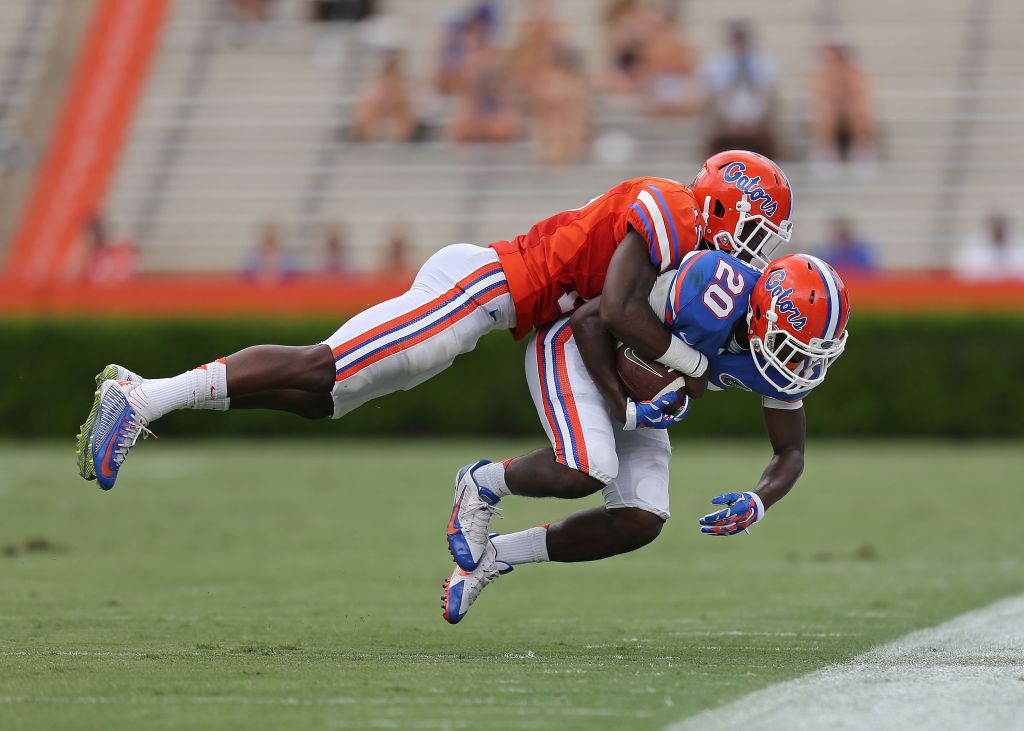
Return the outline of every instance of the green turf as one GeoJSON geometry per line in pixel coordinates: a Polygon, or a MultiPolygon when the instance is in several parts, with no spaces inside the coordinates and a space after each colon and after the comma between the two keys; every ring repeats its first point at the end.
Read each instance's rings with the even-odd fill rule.
{"type": "MultiPolygon", "coordinates": [[[[439,616],[440,583],[451,568],[443,540],[454,470],[469,459],[512,455],[528,444],[440,443],[262,442],[192,445],[166,442],[140,444],[113,493],[105,494],[78,479],[70,446],[0,445],[0,728],[9,729],[95,728],[100,729],[652,729],[740,694],[850,656],[878,643],[1024,589],[1019,503],[1022,445],[884,444],[812,444],[803,482],[751,535],[725,539],[698,536],[694,522],[714,493],[749,485],[768,457],[763,444],[676,443],[673,518],[657,543],[632,555],[593,564],[525,566],[488,589],[462,625],[449,628],[439,616]]],[[[579,504],[507,499],[504,532],[559,517],[579,504]]]]}

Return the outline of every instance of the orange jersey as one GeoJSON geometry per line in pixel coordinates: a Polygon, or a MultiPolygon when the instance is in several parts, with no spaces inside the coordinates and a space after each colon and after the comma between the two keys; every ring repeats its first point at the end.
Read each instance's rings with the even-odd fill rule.
{"type": "Polygon", "coordinates": [[[513,334],[518,340],[537,327],[554,321],[577,308],[582,302],[601,295],[612,255],[631,227],[646,241],[653,265],[662,273],[678,267],[684,255],[695,248],[702,235],[701,220],[692,194],[684,184],[661,178],[645,177],[625,181],[580,208],[559,213],[536,224],[526,233],[510,241],[501,241],[490,244],[498,253],[515,306],[517,321],[513,334]]]}

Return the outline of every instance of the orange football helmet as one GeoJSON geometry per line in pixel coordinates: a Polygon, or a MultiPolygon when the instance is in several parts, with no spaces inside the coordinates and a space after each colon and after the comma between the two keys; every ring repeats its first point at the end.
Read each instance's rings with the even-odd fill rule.
{"type": "Polygon", "coordinates": [[[779,246],[791,238],[792,191],[788,179],[775,163],[760,154],[743,150],[732,150],[719,153],[708,159],[690,186],[704,219],[704,238],[709,246],[729,253],[761,270],[767,266],[779,246]]]}
{"type": "Polygon", "coordinates": [[[819,258],[805,254],[794,254],[779,258],[768,265],[752,290],[748,312],[748,334],[751,352],[755,365],[767,381],[781,392],[787,394],[803,393],[824,381],[827,369],[844,351],[848,335],[846,328],[850,312],[849,295],[845,284],[833,268],[819,258]]]}

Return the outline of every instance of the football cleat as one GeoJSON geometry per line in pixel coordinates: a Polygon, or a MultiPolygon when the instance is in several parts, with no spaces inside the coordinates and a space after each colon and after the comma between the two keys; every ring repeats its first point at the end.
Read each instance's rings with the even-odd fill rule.
{"type": "Polygon", "coordinates": [[[443,617],[449,624],[456,624],[464,618],[472,604],[476,601],[483,589],[501,575],[512,572],[513,566],[497,560],[497,551],[488,539],[476,569],[469,571],[464,570],[457,566],[449,578],[444,582],[442,598],[443,617]]]}
{"type": "Polygon", "coordinates": [[[479,461],[465,466],[457,474],[453,508],[447,530],[447,538],[450,552],[458,566],[467,571],[472,571],[478,566],[488,541],[491,519],[496,512],[500,513],[495,506],[501,498],[476,482],[474,472],[479,468],[490,463],[487,459],[479,461]]]}
{"type": "Polygon", "coordinates": [[[140,383],[145,380],[143,377],[118,364],[109,364],[99,373],[95,377],[97,388],[101,386],[103,382],[108,380],[123,381],[128,381],[132,383],[140,383]]]}
{"type": "Polygon", "coordinates": [[[137,374],[122,366],[115,364],[109,364],[95,377],[96,387],[93,404],[86,420],[81,426],[76,438],[76,453],[80,474],[85,480],[95,480],[96,476],[90,448],[93,433],[100,400],[100,388],[105,381],[126,381],[134,383],[141,383],[144,379],[137,374]]]}
{"type": "Polygon", "coordinates": [[[147,437],[153,434],[129,402],[127,396],[137,384],[125,381],[104,381],[99,391],[98,410],[89,445],[91,457],[96,477],[102,489],[109,490],[114,486],[119,470],[140,436],[147,437]]]}

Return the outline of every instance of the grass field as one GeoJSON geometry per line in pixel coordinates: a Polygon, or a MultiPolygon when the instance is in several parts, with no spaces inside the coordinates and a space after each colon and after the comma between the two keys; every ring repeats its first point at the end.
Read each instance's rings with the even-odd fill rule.
{"type": "MultiPolygon", "coordinates": [[[[672,520],[656,544],[631,555],[593,564],[525,566],[490,587],[460,626],[448,627],[439,616],[440,583],[451,569],[443,538],[455,468],[479,456],[506,457],[536,445],[478,442],[361,443],[324,441],[183,444],[164,441],[139,445],[114,492],[106,494],[78,479],[69,445],[0,444],[0,729],[100,728],[105,729],[655,729],[741,694],[857,654],[874,645],[1024,589],[1024,535],[1018,519],[1024,452],[1020,444],[993,445],[836,443],[811,444],[807,471],[794,493],[747,536],[724,539],[701,537],[694,526],[713,494],[750,485],[768,457],[763,443],[676,442],[672,520]]],[[[510,499],[497,529],[508,531],[551,520],[583,504],[510,499]]]]}

